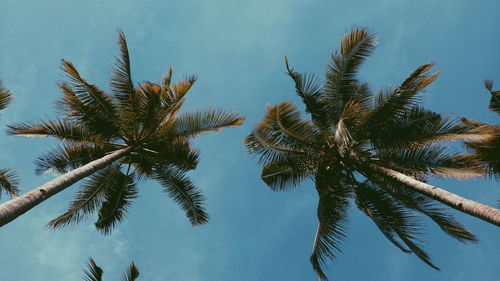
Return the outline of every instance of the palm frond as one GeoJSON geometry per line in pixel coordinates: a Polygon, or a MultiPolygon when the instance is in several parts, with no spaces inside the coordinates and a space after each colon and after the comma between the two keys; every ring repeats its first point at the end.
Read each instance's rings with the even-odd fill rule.
{"type": "Polygon", "coordinates": [[[101,206],[102,202],[105,198],[106,190],[112,188],[112,182],[109,180],[116,178],[118,173],[120,173],[119,166],[113,165],[102,170],[93,175],[84,185],[80,187],[74,200],[70,204],[68,211],[49,222],[47,226],[51,229],[54,229],[66,227],[70,225],[74,225],[84,220],[101,206]]]}
{"type": "Polygon", "coordinates": [[[137,115],[136,120],[141,126],[141,134],[140,138],[143,138],[149,134],[151,134],[156,131],[158,127],[168,113],[164,109],[162,105],[162,101],[161,94],[162,89],[160,85],[153,83],[147,82],[143,82],[137,90],[138,100],[138,107],[136,111],[137,115]]]}
{"type": "Polygon", "coordinates": [[[0,110],[4,109],[12,100],[12,96],[9,90],[4,87],[3,86],[1,79],[0,82],[0,110]]]}
{"type": "Polygon", "coordinates": [[[63,71],[67,73],[67,77],[72,90],[80,100],[84,104],[100,109],[108,118],[112,119],[116,119],[116,108],[112,101],[112,97],[107,94],[96,86],[88,83],[85,79],[82,78],[72,63],[66,60],[62,60],[61,67],[63,71]]]}
{"type": "Polygon", "coordinates": [[[68,172],[70,170],[75,169],[101,157],[105,156],[107,152],[114,150],[114,147],[104,146],[96,146],[89,144],[74,144],[70,145],[65,145],[57,147],[40,156],[34,161],[37,168],[34,172],[38,175],[54,172],[61,174],[68,172]]]}
{"type": "Polygon", "coordinates": [[[205,210],[204,203],[204,198],[200,192],[186,176],[185,172],[169,167],[158,167],[154,172],[154,179],[158,181],[164,188],[165,192],[167,192],[172,199],[179,204],[181,208],[185,211],[188,218],[193,226],[201,225],[208,222],[208,215],[205,210]]]}
{"type": "Polygon", "coordinates": [[[126,214],[127,210],[131,203],[131,200],[137,197],[137,188],[134,182],[134,174],[126,175],[119,171],[117,172],[112,174],[108,177],[109,187],[104,190],[104,199],[99,211],[98,219],[95,224],[95,227],[105,235],[109,234],[119,221],[120,222],[126,214]]]}
{"type": "Polygon", "coordinates": [[[119,31],[118,43],[120,50],[120,54],[115,57],[113,72],[113,75],[111,79],[110,85],[113,92],[114,96],[118,101],[122,105],[129,103],[131,96],[135,95],[135,90],[133,85],[131,71],[129,54],[125,36],[123,32],[119,31]]]}
{"type": "Polygon", "coordinates": [[[324,89],[326,94],[331,116],[333,122],[337,121],[346,103],[353,99],[363,103],[371,97],[358,90],[360,86],[356,76],[360,66],[367,57],[371,55],[377,43],[375,37],[365,28],[360,29],[353,29],[344,36],[341,42],[341,50],[332,54],[331,62],[326,66],[326,81],[324,89]]]}
{"type": "Polygon", "coordinates": [[[461,242],[472,242],[476,241],[475,236],[469,231],[450,214],[446,213],[439,203],[435,203],[433,200],[426,196],[416,192],[393,179],[378,175],[370,175],[369,180],[381,188],[401,204],[407,208],[412,209],[422,214],[427,216],[435,222],[445,233],[461,242]]]}
{"type": "Polygon", "coordinates": [[[70,84],[66,82],[61,82],[59,86],[62,92],[62,99],[57,102],[57,109],[66,119],[76,123],[80,126],[87,128],[87,130],[93,134],[102,136],[105,138],[115,137],[118,133],[117,116],[109,116],[106,111],[103,111],[99,104],[86,102],[81,99],[79,94],[74,90],[70,84]]]}
{"type": "Polygon", "coordinates": [[[420,101],[419,93],[436,79],[440,72],[429,74],[433,64],[429,63],[418,68],[397,88],[389,91],[388,92],[380,91],[376,101],[375,107],[367,121],[367,126],[375,126],[379,127],[385,125],[385,123],[402,114],[417,105],[420,101]]]}
{"type": "Polygon", "coordinates": [[[103,270],[98,266],[96,265],[95,261],[91,258],[90,258],[87,266],[87,270],[84,271],[85,276],[83,277],[85,281],[102,281],[103,270]]]}
{"type": "Polygon", "coordinates": [[[138,278],[139,274],[139,271],[134,262],[132,261],[128,269],[125,273],[123,280],[126,281],[134,281],[138,278]]]}
{"type": "Polygon", "coordinates": [[[20,192],[19,186],[20,182],[18,175],[14,172],[7,168],[2,168],[4,169],[0,169],[0,198],[3,191],[4,192],[8,194],[12,197],[17,196],[20,192]]]}
{"type": "Polygon", "coordinates": [[[296,155],[291,154],[286,158],[268,162],[263,166],[261,177],[264,182],[274,191],[284,191],[298,186],[301,182],[314,173],[316,164],[307,157],[296,157],[296,155]]]}
{"type": "Polygon", "coordinates": [[[321,91],[322,89],[317,78],[313,75],[299,73],[295,71],[289,65],[287,57],[285,57],[285,63],[287,70],[287,74],[292,78],[295,83],[295,87],[297,95],[302,98],[302,100],[306,107],[306,112],[311,113],[311,118],[314,124],[319,127],[326,129],[328,126],[327,116],[325,108],[325,104],[321,96],[322,92],[321,91]]]}
{"type": "Polygon", "coordinates": [[[197,80],[197,78],[195,75],[192,75],[185,78],[187,79],[179,81],[171,86],[173,87],[173,91],[175,94],[175,100],[179,100],[184,97],[197,80]]]}
{"type": "Polygon", "coordinates": [[[142,148],[143,152],[141,154],[148,157],[152,162],[150,163],[163,163],[169,165],[173,165],[182,170],[190,170],[196,168],[199,161],[199,152],[191,147],[189,140],[184,137],[176,137],[172,139],[160,140],[149,143],[142,148]]]}
{"type": "Polygon", "coordinates": [[[170,86],[173,72],[173,68],[171,65],[167,74],[162,76],[162,84],[165,86],[163,87],[168,87],[170,86]]]}
{"type": "Polygon", "coordinates": [[[484,84],[486,88],[490,93],[492,97],[491,98],[489,106],[489,109],[494,112],[495,112],[500,115],[500,91],[493,91],[493,84],[494,84],[492,80],[486,80],[485,79],[484,84]]]}
{"type": "Polygon", "coordinates": [[[449,153],[447,147],[439,145],[429,145],[424,147],[405,148],[393,149],[382,149],[378,151],[377,156],[385,167],[391,167],[392,169],[404,171],[405,170],[412,171],[412,174],[416,174],[425,177],[429,174],[433,174],[442,177],[449,177],[461,179],[468,179],[484,175],[484,170],[480,162],[470,155],[454,154],[449,153]]]}
{"type": "Polygon", "coordinates": [[[432,262],[429,256],[418,244],[415,236],[419,235],[420,231],[418,227],[419,223],[414,216],[411,216],[406,209],[395,201],[382,190],[366,182],[355,189],[356,198],[356,202],[358,206],[366,215],[372,219],[381,231],[390,241],[404,252],[413,252],[424,262],[435,269],[439,269],[432,262]],[[396,239],[400,239],[408,248],[406,248],[396,239]]]}
{"type": "Polygon", "coordinates": [[[280,159],[290,153],[300,155],[306,155],[312,146],[313,148],[317,133],[309,122],[301,119],[295,105],[289,102],[285,102],[275,106],[268,106],[264,119],[255,126],[251,134],[246,137],[244,141],[246,148],[249,153],[260,155],[260,161],[263,163],[280,159]]]}
{"type": "Polygon", "coordinates": [[[486,126],[481,124],[475,124],[473,125],[448,118],[434,112],[415,106],[394,117],[383,124],[374,125],[377,130],[365,130],[371,133],[367,137],[378,147],[391,147],[396,149],[410,147],[423,146],[442,141],[453,141],[457,140],[468,141],[482,141],[490,139],[493,131],[486,126]]]}
{"type": "Polygon", "coordinates": [[[235,113],[213,108],[203,110],[199,110],[183,114],[178,116],[175,125],[174,134],[190,138],[195,137],[210,132],[216,132],[224,129],[241,125],[243,122],[244,118],[235,113]]]}
{"type": "Polygon", "coordinates": [[[20,123],[8,126],[7,134],[15,136],[32,137],[54,137],[65,142],[76,143],[93,141],[91,142],[99,142],[99,137],[94,134],[92,134],[84,127],[72,121],[58,119],[50,121],[41,121],[38,123],[20,123]]]}
{"type": "Polygon", "coordinates": [[[313,245],[313,250],[310,259],[313,268],[317,274],[320,280],[328,280],[323,270],[324,265],[328,259],[334,259],[341,250],[340,246],[341,242],[346,236],[346,226],[347,212],[349,204],[350,190],[347,185],[349,184],[343,176],[338,174],[336,178],[332,178],[320,174],[316,176],[316,186],[319,196],[318,210],[317,212],[319,223],[315,238],[313,245]]]}

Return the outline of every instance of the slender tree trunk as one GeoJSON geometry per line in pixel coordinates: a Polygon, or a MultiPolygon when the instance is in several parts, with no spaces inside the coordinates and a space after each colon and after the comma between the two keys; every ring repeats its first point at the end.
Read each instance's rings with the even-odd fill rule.
{"type": "Polygon", "coordinates": [[[396,180],[402,183],[418,192],[449,206],[457,210],[493,224],[500,226],[500,210],[465,198],[440,188],[417,180],[411,177],[391,169],[386,168],[375,164],[369,164],[370,168],[378,172],[396,180]]]}
{"type": "Polygon", "coordinates": [[[0,227],[10,222],[42,202],[80,180],[88,176],[110,164],[116,160],[131,152],[134,147],[128,146],[87,164],[62,175],[44,184],[29,192],[8,201],[0,205],[0,227]]]}

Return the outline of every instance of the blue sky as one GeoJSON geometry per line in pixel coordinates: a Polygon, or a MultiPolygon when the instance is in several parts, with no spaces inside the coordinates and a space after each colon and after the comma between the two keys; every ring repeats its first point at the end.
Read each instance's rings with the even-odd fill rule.
{"type": "MultiPolygon", "coordinates": [[[[361,69],[360,77],[371,84],[372,89],[398,84],[418,66],[433,61],[441,75],[426,91],[424,101],[428,108],[447,114],[498,123],[498,117],[486,110],[489,97],[481,82],[486,78],[495,79],[500,87],[500,30],[498,25],[500,2],[493,0],[471,1],[403,1],[399,0],[365,1],[264,0],[248,1],[211,0],[117,1],[36,1],[2,0],[0,4],[0,78],[15,95],[14,103],[1,113],[0,125],[54,116],[54,103],[59,97],[57,82],[63,78],[59,65],[61,58],[72,61],[84,77],[105,89],[117,48],[117,32],[120,28],[126,34],[132,61],[134,81],[158,81],[171,64],[174,68],[174,78],[196,73],[200,78],[189,94],[185,109],[215,105],[237,111],[248,118],[243,126],[200,138],[195,142],[201,153],[201,164],[190,175],[206,196],[211,222],[201,227],[193,228],[175,203],[153,182],[140,184],[140,193],[124,223],[119,224],[112,235],[104,237],[94,229],[92,218],[72,230],[47,231],[44,224],[64,211],[74,194],[75,186],[59,194],[0,230],[0,268],[2,280],[79,280],[88,257],[92,257],[104,268],[106,280],[117,280],[132,258],[137,264],[143,281],[170,280],[181,281],[224,280],[317,280],[308,260],[316,227],[317,195],[311,183],[304,183],[300,189],[282,193],[271,192],[259,179],[260,171],[257,161],[244,153],[242,140],[264,113],[266,104],[275,104],[286,100],[298,102],[292,82],[284,73],[283,56],[288,55],[291,65],[300,71],[322,74],[331,52],[338,48],[341,36],[352,26],[366,26],[377,35],[379,44],[374,54],[361,69]]],[[[500,274],[500,229],[481,221],[456,213],[462,222],[480,239],[479,243],[466,245],[453,240],[427,221],[425,246],[441,271],[432,270],[414,256],[402,253],[390,244],[369,220],[353,209],[350,218],[349,238],[343,244],[344,253],[328,267],[332,280],[495,280],[500,274]]],[[[57,142],[49,139],[19,139],[2,134],[1,139],[0,167],[14,167],[23,177],[23,189],[27,191],[49,180],[52,176],[36,177],[32,160],[57,142]]],[[[500,198],[498,183],[491,180],[458,181],[452,180],[431,180],[435,184],[469,198],[492,205],[500,198]]]]}

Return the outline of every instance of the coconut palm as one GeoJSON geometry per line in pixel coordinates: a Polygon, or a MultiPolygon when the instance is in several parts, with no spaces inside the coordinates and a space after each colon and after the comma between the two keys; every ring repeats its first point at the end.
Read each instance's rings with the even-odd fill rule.
{"type": "Polygon", "coordinates": [[[302,100],[311,120],[302,119],[300,110],[293,102],[286,102],[273,106],[268,106],[265,116],[244,140],[249,153],[260,156],[260,160],[263,165],[262,180],[275,191],[288,190],[297,186],[306,179],[312,179],[319,196],[317,215],[319,222],[310,261],[321,280],[328,280],[322,268],[327,259],[333,259],[340,250],[340,243],[345,236],[347,213],[349,206],[354,203],[363,213],[373,220],[384,236],[404,252],[413,253],[430,266],[437,268],[418,242],[421,226],[417,214],[430,217],[444,232],[462,242],[474,241],[475,237],[440,206],[437,201],[500,226],[500,211],[456,195],[426,183],[426,178],[431,174],[442,177],[468,178],[483,175],[482,167],[472,156],[453,153],[441,141],[466,140],[485,140],[492,136],[483,126],[470,127],[419,106],[419,93],[437,77],[438,73],[430,74],[432,63],[417,68],[399,87],[379,91],[376,96],[371,93],[367,84],[359,81],[356,74],[361,64],[373,51],[376,44],[375,37],[365,29],[354,29],[343,37],[339,52],[333,52],[331,61],[326,68],[325,82],[322,86],[313,75],[301,74],[292,69],[285,58],[288,74],[294,81],[297,94],[302,100]]]}
{"type": "MultiPolygon", "coordinates": [[[[11,169],[7,168],[2,168],[0,171],[0,196],[4,192],[8,194],[12,197],[17,196],[20,191],[18,187],[19,183],[19,180],[17,176],[11,169]]],[[[0,110],[5,109],[8,104],[12,101],[12,95],[7,89],[3,87],[1,79],[0,82],[0,110]]]]}
{"type": "MultiPolygon", "coordinates": [[[[480,160],[484,162],[487,167],[488,173],[500,180],[500,125],[490,125],[492,130],[496,131],[495,137],[489,140],[481,142],[470,142],[465,144],[469,147],[474,150],[475,154],[480,160]]],[[[500,116],[500,91],[493,91],[493,81],[489,80],[485,80],[484,84],[485,84],[486,89],[490,92],[491,96],[489,107],[490,110],[496,113],[500,116]]],[[[488,124],[481,123],[477,122],[473,122],[464,118],[463,121],[465,123],[474,126],[488,126],[488,124]]]]}
{"type": "MultiPolygon", "coordinates": [[[[83,279],[86,281],[102,281],[103,269],[98,266],[92,258],[90,258],[87,266],[87,270],[84,271],[84,275],[83,279]]],[[[139,275],[139,271],[134,262],[132,261],[129,267],[126,271],[124,275],[122,280],[125,281],[133,281],[137,279],[139,275]]]]}
{"type": "Polygon", "coordinates": [[[113,94],[108,94],[86,81],[69,61],[62,60],[62,69],[67,75],[67,81],[61,83],[62,97],[58,104],[61,118],[34,123],[22,123],[10,126],[9,133],[16,136],[42,137],[49,136],[59,139],[63,144],[36,159],[37,173],[56,172],[65,174],[39,187],[0,206],[0,225],[4,225],[48,198],[79,180],[92,175],[88,181],[81,186],[67,212],[48,223],[50,228],[59,228],[80,222],[94,212],[99,213],[95,227],[105,234],[109,233],[118,221],[122,220],[131,202],[137,195],[137,182],[146,179],[155,180],[161,184],[168,195],[180,205],[193,225],[199,225],[207,222],[208,217],[203,205],[203,197],[186,175],[186,171],[193,170],[197,165],[199,156],[197,150],[191,147],[190,140],[202,134],[217,131],[242,124],[243,118],[237,114],[214,108],[193,111],[182,114],[178,113],[187,93],[196,81],[194,75],[176,83],[171,83],[172,67],[159,83],[144,82],[135,87],[132,80],[128,50],[124,34],[119,33],[120,54],[117,58],[110,85],[113,94]]]}

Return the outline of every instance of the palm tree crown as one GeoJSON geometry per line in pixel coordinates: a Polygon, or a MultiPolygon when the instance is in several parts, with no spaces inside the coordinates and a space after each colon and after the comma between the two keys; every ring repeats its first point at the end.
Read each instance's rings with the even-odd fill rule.
{"type": "MultiPolygon", "coordinates": [[[[0,171],[0,197],[3,192],[8,194],[12,197],[18,195],[20,191],[18,187],[19,183],[19,180],[16,174],[8,168],[2,168],[0,171]]],[[[5,109],[12,100],[12,95],[7,89],[3,87],[1,79],[0,81],[0,110],[5,109]]]]}
{"type": "Polygon", "coordinates": [[[263,165],[262,180],[277,192],[295,187],[308,178],[313,180],[319,196],[317,215],[319,223],[310,261],[321,280],[328,280],[322,268],[327,259],[333,259],[340,250],[340,243],[345,236],[347,210],[352,203],[373,221],[385,237],[404,252],[413,253],[430,266],[437,269],[418,242],[421,226],[417,213],[430,217],[444,232],[462,242],[474,241],[475,237],[437,204],[433,201],[435,197],[423,195],[415,190],[414,185],[422,184],[429,174],[445,177],[468,178],[483,174],[481,167],[471,156],[452,153],[440,142],[451,140],[482,140],[491,136],[480,127],[472,128],[423,108],[419,104],[419,93],[437,78],[438,73],[430,74],[432,63],[417,68],[399,87],[380,91],[377,95],[372,94],[367,84],[359,81],[356,74],[361,64],[373,51],[376,45],[375,37],[365,29],[354,29],[343,37],[339,51],[332,54],[331,62],[326,67],[325,81],[322,86],[314,76],[298,73],[285,61],[289,76],[293,79],[297,95],[302,99],[311,120],[302,119],[299,109],[291,101],[268,107],[263,120],[259,122],[245,140],[247,151],[259,156],[263,165]]]}
{"type": "Polygon", "coordinates": [[[208,217],[203,205],[203,198],[199,191],[187,177],[186,172],[194,169],[197,165],[199,156],[197,150],[190,145],[190,140],[202,134],[242,124],[243,120],[238,114],[214,108],[179,114],[179,110],[185,100],[185,96],[196,81],[196,77],[192,76],[176,83],[172,82],[172,67],[159,83],[144,82],[135,87],[132,80],[128,50],[124,34],[119,33],[120,56],[117,57],[110,85],[113,94],[108,94],[86,81],[69,61],[62,60],[62,68],[68,79],[59,85],[62,91],[62,98],[57,105],[62,116],[58,119],[36,123],[23,123],[10,126],[9,134],[21,136],[49,136],[57,138],[63,142],[62,146],[56,148],[36,159],[37,173],[49,172],[53,171],[63,173],[119,152],[119,157],[111,160],[80,187],[75,199],[70,205],[68,211],[50,222],[48,227],[57,228],[80,222],[94,212],[98,212],[98,219],[94,226],[107,235],[118,222],[122,220],[131,202],[137,195],[137,182],[144,179],[152,179],[158,181],[173,200],[180,205],[193,225],[198,225],[207,222],[208,217]]]}

